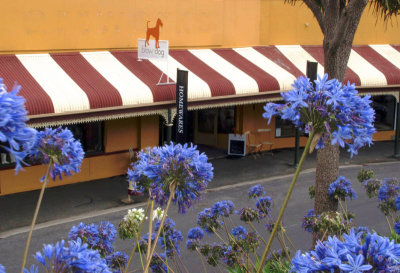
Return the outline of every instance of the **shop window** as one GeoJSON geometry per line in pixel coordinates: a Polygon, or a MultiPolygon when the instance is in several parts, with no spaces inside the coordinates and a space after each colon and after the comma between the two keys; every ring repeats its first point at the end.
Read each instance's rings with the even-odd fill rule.
{"type": "MultiPolygon", "coordinates": [[[[85,152],[85,155],[92,155],[104,152],[103,137],[103,130],[104,122],[92,122],[88,123],[78,124],[74,125],[62,126],[64,128],[66,127],[70,129],[73,134],[75,139],[79,139],[85,152]]],[[[9,154],[5,149],[0,148],[0,167],[13,167],[15,162],[13,156],[9,154]]],[[[40,164],[40,162],[36,162],[34,159],[26,159],[27,163],[30,165],[40,164]]]]}
{"type": "Polygon", "coordinates": [[[218,110],[218,133],[227,134],[232,133],[234,132],[235,124],[236,116],[235,118],[236,110],[235,112],[236,107],[225,107],[227,108],[222,108],[218,110]]]}
{"type": "Polygon", "coordinates": [[[396,109],[396,101],[394,96],[390,95],[382,95],[378,96],[372,96],[372,106],[375,111],[375,121],[374,125],[377,131],[394,130],[394,124],[396,109]]]}
{"type": "Polygon", "coordinates": [[[296,129],[296,128],[290,120],[286,120],[279,118],[281,117],[276,117],[275,136],[276,138],[283,137],[295,137],[296,129]]]}
{"type": "Polygon", "coordinates": [[[217,113],[216,109],[208,109],[204,110],[200,110],[198,113],[198,131],[201,133],[207,133],[212,134],[214,133],[214,129],[215,119],[217,113]]]}
{"type": "Polygon", "coordinates": [[[80,140],[86,155],[90,155],[104,152],[103,132],[104,122],[92,122],[88,123],[77,124],[64,126],[71,130],[75,138],[80,140]]]}

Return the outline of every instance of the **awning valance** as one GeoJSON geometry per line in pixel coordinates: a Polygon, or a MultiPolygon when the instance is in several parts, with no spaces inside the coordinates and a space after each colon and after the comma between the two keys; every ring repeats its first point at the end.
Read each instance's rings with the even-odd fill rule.
{"type": "MultiPolygon", "coordinates": [[[[173,105],[175,98],[175,85],[156,85],[162,73],[169,76],[171,82],[175,80],[177,68],[189,71],[189,85],[188,89],[189,109],[198,109],[216,106],[252,103],[277,99],[280,92],[289,90],[294,80],[305,73],[307,60],[319,62],[318,73],[322,75],[324,68],[323,48],[319,46],[281,45],[283,46],[261,46],[244,48],[171,50],[168,63],[156,60],[138,60],[136,51],[115,51],[32,54],[0,55],[0,75],[9,89],[16,83],[22,86],[20,94],[26,98],[29,115],[33,123],[41,123],[43,119],[54,120],[56,124],[69,123],[74,120],[79,121],[99,120],[157,113],[173,105]]],[[[400,45],[365,45],[352,48],[345,80],[356,84],[361,91],[389,93],[395,91],[400,91],[400,45]]]]}

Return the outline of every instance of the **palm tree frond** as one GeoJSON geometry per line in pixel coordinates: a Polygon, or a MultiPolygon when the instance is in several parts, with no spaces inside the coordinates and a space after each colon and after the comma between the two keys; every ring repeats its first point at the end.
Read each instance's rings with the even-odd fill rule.
{"type": "Polygon", "coordinates": [[[378,16],[382,17],[385,21],[389,19],[393,16],[399,15],[400,13],[400,0],[374,0],[370,2],[370,7],[372,7],[374,11],[378,16]]]}

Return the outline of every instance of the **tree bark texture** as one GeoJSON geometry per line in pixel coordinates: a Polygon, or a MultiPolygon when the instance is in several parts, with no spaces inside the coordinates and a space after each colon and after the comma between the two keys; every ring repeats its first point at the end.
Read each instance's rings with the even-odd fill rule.
{"type": "Polygon", "coordinates": [[[338,207],[338,202],[330,197],[328,192],[330,184],[335,181],[339,174],[339,146],[337,145],[332,146],[330,143],[324,143],[325,147],[326,148],[317,150],[317,158],[316,177],[315,194],[315,198],[314,209],[316,214],[320,214],[325,211],[336,211],[338,207]]]}
{"type": "MultiPolygon", "coordinates": [[[[358,26],[363,12],[369,0],[353,0],[346,3],[340,0],[321,0],[322,9],[313,8],[312,10],[319,23],[324,36],[323,45],[325,58],[324,63],[325,72],[331,79],[336,78],[343,83],[346,71],[356,30],[358,26]]],[[[329,185],[336,179],[339,174],[339,145],[331,146],[330,141],[326,141],[324,149],[317,150],[317,161],[314,210],[317,215],[325,211],[330,211],[337,210],[338,203],[330,198],[328,193],[329,185]]],[[[303,0],[311,9],[314,4],[315,6],[317,1],[311,0],[303,0]]]]}

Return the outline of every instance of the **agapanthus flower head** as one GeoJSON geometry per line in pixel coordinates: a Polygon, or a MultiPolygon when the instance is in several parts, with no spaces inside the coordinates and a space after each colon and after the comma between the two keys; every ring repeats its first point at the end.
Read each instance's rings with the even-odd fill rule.
{"type": "Polygon", "coordinates": [[[400,235],[400,221],[397,221],[394,225],[394,229],[397,234],[400,235]]]}
{"type": "Polygon", "coordinates": [[[385,178],[382,182],[378,192],[378,200],[381,201],[388,201],[395,198],[399,195],[400,191],[400,186],[396,178],[385,178]]]}
{"type": "Polygon", "coordinates": [[[64,241],[58,242],[54,245],[43,245],[43,252],[37,252],[34,257],[40,263],[46,267],[49,272],[84,272],[95,273],[100,272],[111,273],[104,258],[102,258],[97,250],[90,249],[87,244],[83,243],[81,239],[79,238],[76,240],[69,241],[66,246],[64,241]]]}
{"type": "Polygon", "coordinates": [[[28,121],[26,108],[25,107],[25,99],[17,94],[21,87],[17,85],[9,92],[0,77],[0,147],[6,150],[15,159],[16,167],[16,172],[22,169],[22,165],[25,164],[24,160],[34,146],[36,138],[36,130],[27,126],[26,123],[28,121]]]}
{"type": "Polygon", "coordinates": [[[347,146],[348,150],[352,156],[358,153],[359,148],[372,144],[372,134],[376,131],[373,125],[375,113],[371,105],[370,95],[362,97],[358,96],[357,91],[354,84],[343,85],[336,79],[328,80],[328,76],[326,73],[321,79],[320,75],[315,82],[316,88],[312,86],[308,78],[301,76],[294,82],[292,90],[280,94],[285,102],[284,104],[268,103],[264,106],[265,113],[262,115],[270,122],[273,116],[279,116],[283,119],[289,120],[297,127],[306,133],[314,132],[316,148],[323,148],[324,142],[328,142],[332,145],[338,144],[342,147],[347,146]]]}
{"type": "Polygon", "coordinates": [[[90,248],[98,250],[103,257],[112,253],[113,249],[113,244],[116,238],[116,230],[113,224],[109,222],[100,222],[99,226],[95,224],[90,224],[86,225],[83,223],[81,223],[77,226],[73,226],[68,235],[69,240],[77,240],[79,239],[88,244],[90,248]]]}
{"type": "Polygon", "coordinates": [[[81,164],[84,157],[84,152],[79,140],[75,140],[71,131],[67,128],[63,129],[59,127],[55,129],[47,128],[37,133],[36,142],[31,152],[31,156],[41,160],[43,164],[49,164],[51,159],[50,174],[51,177],[54,181],[58,176],[61,180],[63,175],[69,176],[80,171],[81,164]]]}
{"type": "Polygon", "coordinates": [[[314,209],[310,209],[307,214],[303,217],[302,226],[303,229],[308,232],[313,232],[315,228],[315,218],[316,216],[314,212],[314,209]]]}
{"type": "Polygon", "coordinates": [[[400,210],[400,194],[396,197],[395,202],[395,207],[397,211],[400,210]]]}
{"type": "Polygon", "coordinates": [[[397,210],[396,205],[396,200],[400,193],[400,185],[396,178],[385,178],[385,179],[381,181],[381,185],[378,191],[378,199],[379,203],[378,206],[382,212],[386,215],[389,215],[397,210]]]}
{"type": "Polygon", "coordinates": [[[168,272],[168,269],[166,265],[166,258],[163,252],[159,254],[158,253],[154,253],[150,263],[150,267],[153,273],[163,273],[168,272]]]}
{"type": "MultiPolygon", "coordinates": [[[[180,254],[180,243],[182,242],[183,238],[182,233],[174,228],[175,227],[175,223],[171,218],[167,218],[164,223],[161,235],[159,239],[158,243],[162,250],[164,250],[167,256],[171,257],[175,254],[181,255],[180,254]]],[[[160,227],[160,221],[156,221],[158,222],[155,225],[155,230],[153,231],[157,232],[160,227]]]]}
{"type": "Polygon", "coordinates": [[[263,218],[265,217],[265,214],[262,212],[252,208],[246,207],[248,208],[243,208],[238,211],[234,212],[237,214],[238,214],[241,221],[248,222],[258,221],[258,222],[263,218]]]}
{"type": "Polygon", "coordinates": [[[141,224],[144,220],[145,218],[144,210],[141,208],[137,209],[136,208],[128,210],[128,211],[119,224],[119,231],[118,233],[120,238],[124,240],[127,239],[131,239],[137,237],[139,232],[139,228],[141,224]]]}
{"type": "Polygon", "coordinates": [[[5,268],[4,266],[0,264],[0,273],[6,273],[5,268]]]}
{"type": "Polygon", "coordinates": [[[245,240],[247,236],[247,230],[242,226],[238,226],[234,228],[233,228],[231,232],[234,237],[238,240],[245,240]]]}
{"type": "Polygon", "coordinates": [[[374,198],[372,197],[378,196],[378,192],[380,188],[382,185],[380,180],[373,178],[369,178],[371,179],[364,180],[362,183],[364,187],[369,198],[374,198]]]}
{"type": "Polygon", "coordinates": [[[152,199],[161,206],[165,204],[171,193],[170,190],[173,190],[173,202],[178,205],[178,212],[183,213],[192,206],[193,201],[198,200],[213,177],[213,168],[211,164],[207,162],[208,158],[204,153],[199,153],[196,146],[184,144],[172,144],[161,147],[156,147],[139,152],[137,162],[132,164],[130,170],[128,170],[128,180],[135,182],[135,187],[138,192],[148,191],[152,199]]]}
{"type": "Polygon", "coordinates": [[[202,229],[198,227],[193,227],[195,228],[191,228],[188,232],[188,233],[187,237],[190,239],[197,240],[202,240],[204,236],[204,233],[202,229]]]}
{"type": "MultiPolygon", "coordinates": [[[[23,273],[36,273],[40,272],[37,270],[39,269],[38,266],[34,265],[31,265],[30,269],[29,267],[29,270],[25,268],[23,269],[23,273]]],[[[3,273],[1,272],[5,273],[5,270],[4,272],[2,271],[1,270],[1,264],[0,267],[0,273],[3,273]]]]}
{"type": "Polygon", "coordinates": [[[271,197],[269,196],[262,196],[264,197],[259,197],[257,203],[256,201],[256,206],[259,210],[265,214],[268,214],[270,212],[273,201],[271,197]]]}
{"type": "Polygon", "coordinates": [[[390,269],[399,265],[400,251],[400,245],[386,237],[383,237],[375,233],[368,233],[361,232],[357,233],[352,228],[348,234],[343,234],[343,240],[335,236],[329,238],[323,242],[318,242],[314,250],[302,254],[299,250],[292,262],[291,272],[340,272],[340,270],[347,272],[360,272],[364,271],[373,272],[390,272],[390,269]]]}
{"type": "Polygon", "coordinates": [[[188,250],[194,251],[199,248],[201,244],[199,240],[195,239],[188,239],[186,242],[186,246],[188,250]]]}
{"type": "Polygon", "coordinates": [[[225,200],[214,203],[214,204],[211,209],[211,214],[217,217],[221,216],[226,217],[227,217],[234,212],[234,204],[232,201],[228,200],[225,200]]]}
{"type": "Polygon", "coordinates": [[[164,210],[161,208],[160,207],[156,208],[153,212],[153,220],[152,218],[153,222],[155,220],[161,220],[164,214],[164,210]]]}
{"type": "Polygon", "coordinates": [[[110,269],[113,270],[113,273],[120,273],[124,272],[124,270],[127,264],[128,260],[129,257],[125,253],[121,252],[115,252],[105,257],[106,261],[107,264],[110,269]]]}
{"type": "Polygon", "coordinates": [[[330,184],[328,191],[330,197],[338,200],[353,199],[357,199],[357,197],[356,192],[351,188],[352,184],[347,178],[343,176],[339,176],[335,181],[330,184]]]}
{"type": "Polygon", "coordinates": [[[214,231],[222,227],[223,223],[218,220],[217,216],[212,213],[211,208],[205,208],[204,210],[198,213],[197,218],[197,225],[202,228],[205,232],[210,234],[214,233],[214,231]]]}
{"type": "Polygon", "coordinates": [[[249,198],[255,198],[265,195],[266,193],[264,189],[264,187],[263,187],[259,184],[254,186],[253,186],[249,189],[248,194],[249,198]]]}

